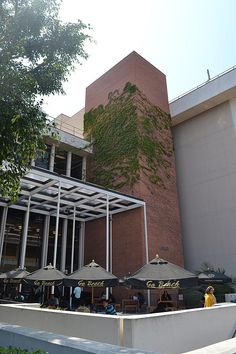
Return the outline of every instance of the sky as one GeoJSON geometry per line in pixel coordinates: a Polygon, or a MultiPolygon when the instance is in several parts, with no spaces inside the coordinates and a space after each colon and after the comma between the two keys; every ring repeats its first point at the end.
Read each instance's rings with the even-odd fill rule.
{"type": "Polygon", "coordinates": [[[134,50],[166,75],[169,101],[208,80],[207,69],[213,77],[236,65],[236,0],[94,0],[63,0],[60,13],[61,19],[66,22],[72,22],[79,19],[93,27],[89,33],[95,41],[86,43],[85,48],[89,56],[88,60],[83,60],[83,64],[78,66],[64,85],[65,95],[59,95],[51,96],[45,99],[44,109],[50,116],[55,117],[62,113],[71,116],[84,107],[85,103],[85,88],[97,79],[126,56],[134,50]]]}

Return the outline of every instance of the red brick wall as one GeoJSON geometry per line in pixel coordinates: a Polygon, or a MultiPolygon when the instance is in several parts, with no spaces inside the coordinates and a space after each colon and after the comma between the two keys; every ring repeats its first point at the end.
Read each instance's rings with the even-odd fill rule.
{"type": "Polygon", "coordinates": [[[166,76],[134,51],[126,57],[103,75],[86,89],[86,105],[85,110],[86,112],[100,104],[104,104],[108,102],[107,98],[109,93],[117,89],[119,90],[123,88],[127,82],[130,82],[137,85],[138,88],[148,97],[152,104],[160,107],[164,111],[168,113],[169,109],[166,85],[166,76]]]}
{"type": "MultiPolygon", "coordinates": [[[[120,190],[126,193],[131,194],[146,201],[147,207],[148,238],[149,246],[149,259],[151,260],[157,253],[161,257],[179,265],[183,265],[183,258],[182,241],[180,227],[178,199],[176,185],[175,160],[173,155],[170,159],[171,167],[168,171],[170,177],[168,180],[163,173],[163,177],[166,188],[164,189],[152,184],[146,176],[142,175],[140,181],[136,184],[132,190],[127,187],[120,190]]],[[[99,105],[107,103],[107,99],[108,93],[124,86],[128,81],[137,86],[147,97],[152,103],[158,106],[166,112],[169,112],[165,75],[158,70],[137,54],[133,52],[87,88],[86,97],[86,112],[99,105]]],[[[124,276],[129,272],[133,272],[142,266],[146,262],[145,253],[143,213],[143,208],[134,210],[113,216],[113,273],[119,276],[124,276]]],[[[86,262],[89,262],[92,258],[105,267],[105,240],[106,236],[105,225],[105,219],[91,222],[86,224],[86,237],[85,250],[86,262]]],[[[170,130],[168,134],[172,134],[170,130]]]]}

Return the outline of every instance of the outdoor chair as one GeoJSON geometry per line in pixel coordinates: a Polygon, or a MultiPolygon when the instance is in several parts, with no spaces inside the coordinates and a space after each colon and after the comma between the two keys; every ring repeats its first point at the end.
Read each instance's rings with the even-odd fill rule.
{"type": "Polygon", "coordinates": [[[122,302],[122,311],[125,313],[137,313],[138,311],[139,304],[137,300],[135,300],[123,299],[122,302]]]}

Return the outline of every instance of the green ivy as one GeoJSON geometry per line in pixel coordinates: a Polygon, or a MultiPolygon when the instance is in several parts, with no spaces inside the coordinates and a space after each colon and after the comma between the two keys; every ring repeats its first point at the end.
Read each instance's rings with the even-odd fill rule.
{"type": "Polygon", "coordinates": [[[163,187],[165,178],[169,178],[168,170],[171,165],[170,159],[173,153],[172,139],[170,133],[170,116],[157,107],[150,103],[137,87],[131,83],[127,83],[124,88],[121,94],[117,90],[109,94],[107,106],[100,105],[85,114],[84,125],[86,136],[91,141],[94,146],[93,175],[93,182],[97,183],[106,187],[119,189],[124,186],[132,186],[140,180],[142,173],[146,175],[153,184],[157,184],[163,187]]]}

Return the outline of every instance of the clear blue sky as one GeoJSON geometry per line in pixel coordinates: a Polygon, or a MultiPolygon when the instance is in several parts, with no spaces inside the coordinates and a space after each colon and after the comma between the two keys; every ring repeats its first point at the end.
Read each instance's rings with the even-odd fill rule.
{"type": "Polygon", "coordinates": [[[85,46],[90,57],[70,75],[69,81],[64,85],[66,96],[55,96],[47,98],[44,108],[47,113],[54,117],[61,113],[72,115],[84,107],[85,95],[85,88],[132,51],[136,51],[165,74],[167,78],[169,99],[172,99],[207,80],[207,68],[212,78],[236,64],[236,0],[121,0],[117,1],[111,0],[63,0],[61,11],[61,18],[66,21],[74,21],[78,18],[86,23],[90,23],[93,28],[91,34],[96,42],[85,46]]]}

